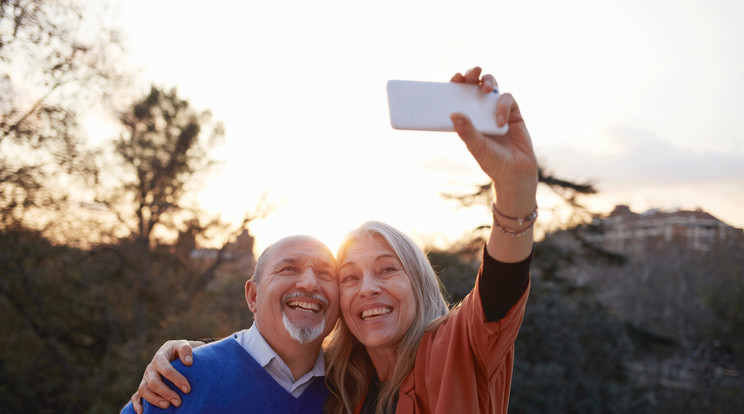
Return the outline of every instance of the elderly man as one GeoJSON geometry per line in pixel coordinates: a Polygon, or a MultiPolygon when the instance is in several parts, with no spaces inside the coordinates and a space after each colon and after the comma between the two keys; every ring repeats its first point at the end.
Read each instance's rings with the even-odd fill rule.
{"type": "MultiPolygon", "coordinates": [[[[193,365],[187,366],[177,361],[174,366],[193,388],[187,393],[179,391],[180,401],[170,406],[169,410],[180,412],[232,413],[237,412],[265,413],[288,412],[320,413],[329,392],[324,384],[325,366],[321,346],[323,340],[333,328],[339,316],[338,291],[334,256],[322,242],[308,236],[293,236],[282,239],[269,247],[258,258],[254,275],[245,285],[246,301],[255,318],[253,326],[207,346],[200,347],[193,352],[193,365]]],[[[144,401],[144,412],[162,412],[158,408],[144,401]]],[[[134,414],[135,408],[131,402],[121,412],[134,414]]],[[[163,406],[169,406],[163,399],[163,406]]]]}

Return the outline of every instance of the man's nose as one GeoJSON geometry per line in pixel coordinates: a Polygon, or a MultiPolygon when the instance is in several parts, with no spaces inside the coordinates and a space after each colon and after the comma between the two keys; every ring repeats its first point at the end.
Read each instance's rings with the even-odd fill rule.
{"type": "Polygon", "coordinates": [[[318,287],[318,283],[317,276],[313,268],[306,268],[300,275],[297,285],[298,288],[303,289],[309,292],[315,291],[318,287]]]}

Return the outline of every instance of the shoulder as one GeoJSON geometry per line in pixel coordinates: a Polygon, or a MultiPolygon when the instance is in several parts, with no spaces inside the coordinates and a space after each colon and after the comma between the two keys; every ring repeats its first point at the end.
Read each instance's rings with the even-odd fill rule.
{"type": "Polygon", "coordinates": [[[199,358],[207,360],[216,359],[226,354],[230,354],[237,353],[238,351],[243,349],[236,340],[234,335],[230,335],[230,336],[197,348],[193,351],[194,358],[199,358]]]}
{"type": "Polygon", "coordinates": [[[193,364],[190,366],[183,365],[180,360],[174,361],[173,366],[191,381],[192,378],[205,376],[210,377],[215,374],[229,372],[246,362],[250,356],[232,336],[223,339],[195,349],[193,353],[193,364]]]}
{"type": "MultiPolygon", "coordinates": [[[[255,369],[250,363],[251,357],[234,338],[231,336],[222,340],[195,349],[193,355],[193,365],[185,366],[179,361],[175,361],[173,365],[191,384],[192,391],[186,395],[165,379],[166,384],[178,392],[182,399],[182,406],[178,408],[178,412],[205,412],[206,409],[233,403],[238,396],[234,391],[237,387],[241,387],[250,382],[255,369]]],[[[216,410],[208,412],[229,412],[216,410]]]]}

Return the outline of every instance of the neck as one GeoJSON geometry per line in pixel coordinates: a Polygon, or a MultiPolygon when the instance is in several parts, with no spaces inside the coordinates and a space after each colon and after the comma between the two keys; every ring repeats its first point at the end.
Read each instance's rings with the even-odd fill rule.
{"type": "Polygon", "coordinates": [[[270,344],[277,353],[289,368],[295,381],[311,370],[314,366],[320,351],[320,344],[300,344],[295,341],[288,346],[286,346],[281,349],[277,349],[274,345],[270,344]]]}
{"type": "Polygon", "coordinates": [[[302,344],[289,336],[276,338],[262,335],[268,344],[279,356],[289,369],[295,381],[311,370],[314,366],[321,349],[322,340],[317,340],[306,344],[302,344]]]}
{"type": "Polygon", "coordinates": [[[382,382],[388,381],[391,377],[397,360],[397,356],[394,348],[384,347],[386,348],[376,348],[366,347],[369,356],[375,368],[379,380],[382,382]]]}

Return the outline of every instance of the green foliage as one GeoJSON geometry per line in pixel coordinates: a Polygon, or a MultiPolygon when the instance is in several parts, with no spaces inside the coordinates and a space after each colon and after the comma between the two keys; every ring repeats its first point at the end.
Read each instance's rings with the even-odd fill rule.
{"type": "Polygon", "coordinates": [[[0,234],[0,265],[3,275],[0,291],[0,306],[8,330],[1,340],[0,353],[1,368],[0,375],[7,399],[0,402],[14,412],[55,412],[54,407],[65,406],[81,408],[80,399],[90,388],[88,370],[101,355],[101,341],[105,339],[106,327],[97,306],[100,301],[85,274],[80,271],[86,255],[80,251],[62,246],[53,246],[34,231],[15,231],[0,234]]]}
{"type": "MultiPolygon", "coordinates": [[[[212,165],[207,153],[210,140],[222,136],[222,127],[206,112],[196,111],[173,90],[164,91],[154,88],[120,117],[129,132],[114,143],[123,173],[110,192],[91,186],[111,214],[107,221],[119,220],[119,237],[105,225],[97,230],[109,243],[93,243],[85,250],[53,242],[22,219],[29,210],[65,217],[66,199],[30,197],[28,191],[45,189],[49,184],[34,174],[31,180],[12,170],[0,168],[0,173],[8,173],[13,180],[0,182],[0,195],[5,207],[20,213],[0,228],[0,306],[7,331],[0,341],[0,412],[27,413],[91,413],[116,412],[126,403],[139,382],[144,366],[164,340],[176,337],[220,337],[250,325],[251,319],[242,293],[247,274],[242,269],[221,270],[223,265],[247,255],[244,265],[251,269],[252,252],[228,252],[227,245],[205,258],[191,257],[201,237],[215,228],[229,234],[230,229],[218,220],[203,220],[203,213],[183,201],[198,175],[212,165]],[[153,233],[159,228],[175,233],[174,241],[164,242],[153,233]],[[19,193],[13,183],[28,183],[19,193]]],[[[33,150],[47,151],[48,141],[33,150]]],[[[249,223],[248,217],[238,231],[249,223]]],[[[252,251],[252,240],[246,248],[252,251]]]]}
{"type": "Polygon", "coordinates": [[[0,341],[0,408],[16,413],[115,412],[126,402],[138,383],[144,366],[162,342],[175,337],[221,337],[250,324],[250,314],[242,296],[242,288],[245,278],[238,275],[229,275],[208,289],[192,291],[187,281],[195,279],[203,269],[173,253],[168,246],[159,245],[142,253],[132,242],[87,251],[52,245],[36,231],[0,232],[0,268],[3,276],[0,286],[0,306],[6,330],[0,341]],[[147,273],[154,275],[143,287],[128,259],[143,253],[151,267],[147,273]],[[137,306],[143,306],[144,320],[138,320],[140,314],[131,311],[137,306]]]}
{"type": "Polygon", "coordinates": [[[628,366],[632,349],[622,324],[610,317],[602,307],[584,290],[554,282],[545,282],[533,277],[532,288],[525,318],[516,345],[516,357],[510,404],[510,413],[637,413],[648,412],[650,407],[629,379],[628,366]]]}

